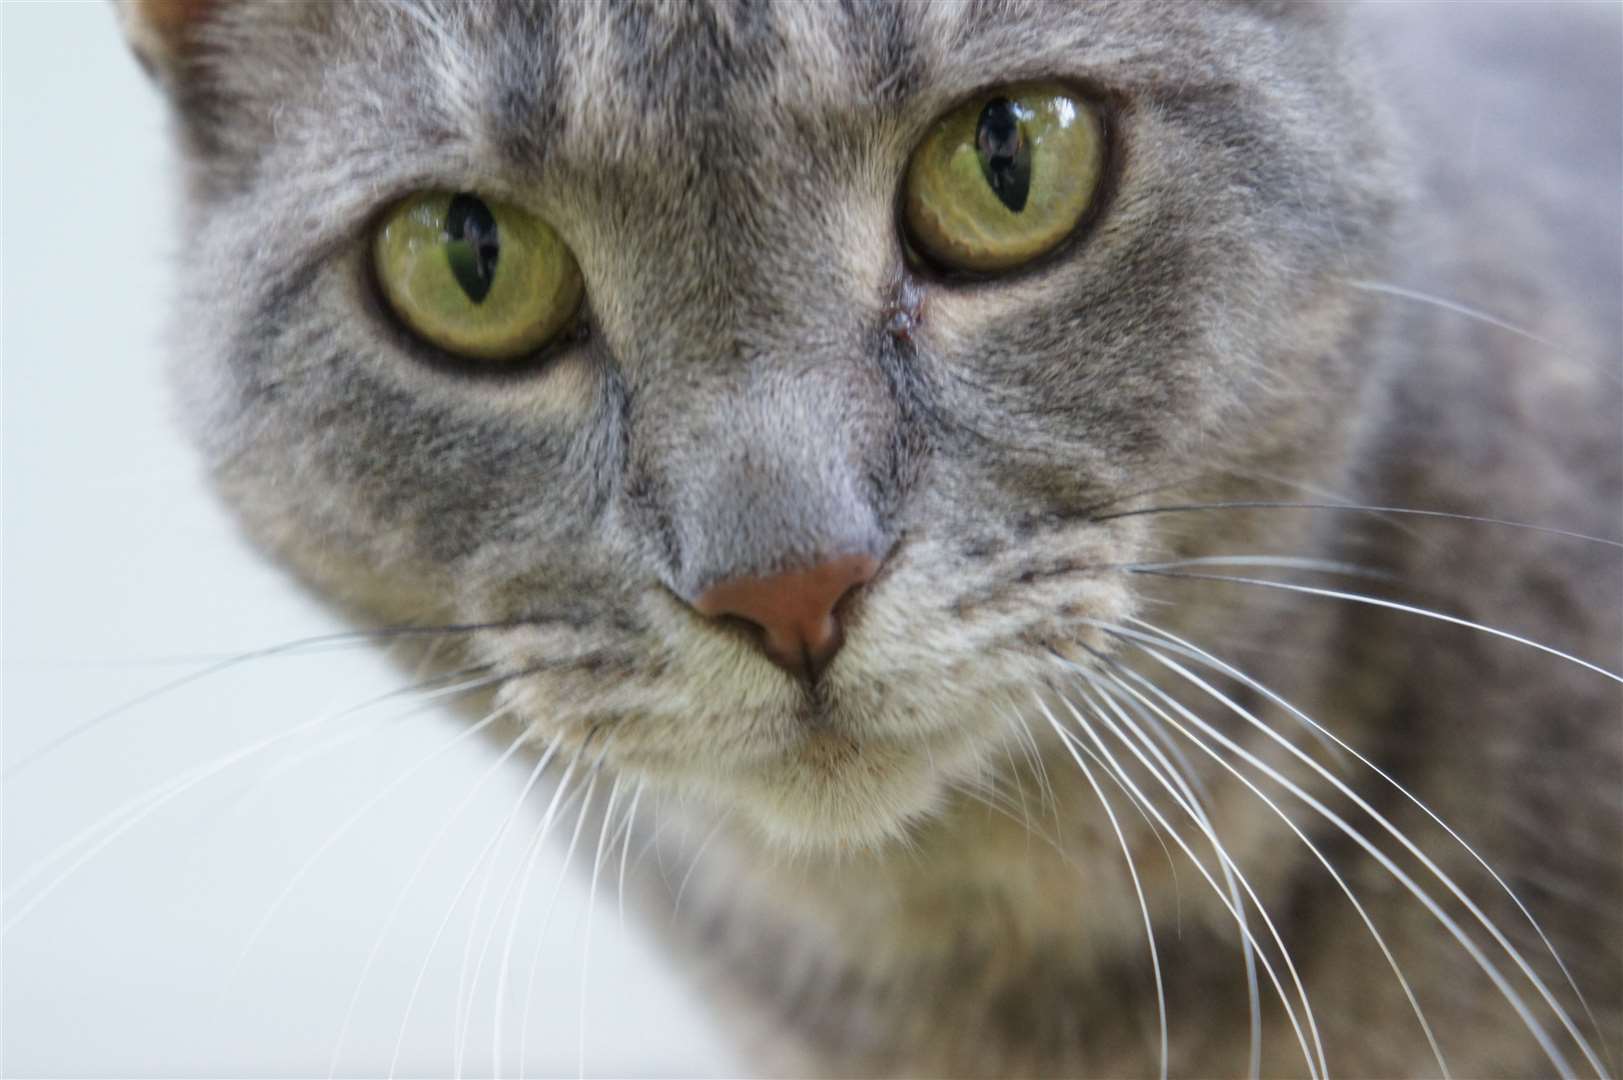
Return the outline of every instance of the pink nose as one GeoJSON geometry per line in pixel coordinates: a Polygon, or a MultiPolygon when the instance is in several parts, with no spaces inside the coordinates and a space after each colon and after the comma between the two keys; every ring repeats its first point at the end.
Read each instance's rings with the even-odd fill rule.
{"type": "Polygon", "coordinates": [[[850,555],[825,560],[807,568],[764,577],[736,578],[713,585],[694,601],[694,608],[707,617],[729,615],[748,621],[761,629],[760,646],[771,661],[805,681],[815,681],[842,645],[842,633],[834,611],[841,599],[873,578],[879,567],[879,561],[867,555],[850,555]]]}

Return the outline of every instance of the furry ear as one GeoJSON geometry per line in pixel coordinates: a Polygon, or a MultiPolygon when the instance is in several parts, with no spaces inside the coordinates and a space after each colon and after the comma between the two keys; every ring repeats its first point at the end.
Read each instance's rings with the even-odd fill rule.
{"type": "Polygon", "coordinates": [[[221,0],[116,0],[115,7],[126,38],[136,57],[148,74],[168,87],[172,87],[194,41],[199,27],[221,0]]]}

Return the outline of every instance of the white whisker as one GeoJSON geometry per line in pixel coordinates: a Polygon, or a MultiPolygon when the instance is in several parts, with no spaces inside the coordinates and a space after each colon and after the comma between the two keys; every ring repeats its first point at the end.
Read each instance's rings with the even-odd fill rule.
{"type": "Polygon", "coordinates": [[[582,936],[582,949],[581,972],[577,994],[578,1002],[577,1058],[579,1075],[585,1077],[585,1032],[588,995],[587,988],[590,965],[590,951],[593,920],[600,873],[613,821],[613,814],[620,787],[621,779],[617,776],[610,791],[600,831],[597,851],[593,860],[586,918],[582,936]]]}
{"type": "MultiPolygon", "coordinates": [[[[510,823],[550,762],[557,747],[557,742],[549,745],[547,750],[530,773],[503,825],[480,850],[472,866],[460,884],[430,941],[408,997],[392,1056],[388,1076],[392,1079],[397,1069],[412,1011],[425,979],[433,953],[444,935],[461,900],[485,861],[492,856],[510,823]]],[[[566,788],[575,763],[573,758],[559,782],[559,790],[566,788]]],[[[460,1003],[461,991],[459,982],[458,999],[460,1003]]]]}
{"type": "MultiPolygon", "coordinates": [[[[472,803],[487,782],[500,772],[510,758],[524,746],[528,737],[527,733],[516,738],[492,764],[482,773],[467,793],[454,807],[430,839],[382,921],[362,968],[344,1014],[329,1063],[329,1079],[335,1076],[352,1019],[366,981],[379,956],[387,934],[399,914],[410,891],[426,867],[432,855],[454,824],[472,803]]],[[[543,760],[554,752],[556,743],[548,746],[543,760]]]]}
{"type": "MultiPolygon", "coordinates": [[[[520,852],[519,864],[508,877],[493,911],[468,983],[468,993],[459,1028],[463,1036],[455,1051],[455,1076],[461,1077],[482,972],[510,897],[517,892],[503,945],[503,961],[498,967],[493,1026],[499,1031],[508,964],[523,904],[535,864],[557,815],[573,803],[576,793],[564,794],[564,784],[561,780],[541,818],[520,852]]],[[[589,808],[599,775],[600,758],[591,767],[582,805],[581,816],[589,808]]],[[[571,768],[580,758],[584,746],[571,761],[571,768]]],[[[499,1070],[499,1061],[492,1061],[492,1071],[499,1070]]],[[[470,931],[470,944],[477,929],[475,925],[470,931]]]]}
{"type": "Polygon", "coordinates": [[[1050,808],[1055,818],[1056,836],[1059,830],[1057,798],[1052,786],[1041,751],[1025,715],[1017,710],[1014,715],[1017,722],[1016,729],[1024,755],[1038,782],[1040,791],[1045,802],[1050,808]]]}
{"type": "Polygon", "coordinates": [[[156,699],[248,662],[276,657],[305,655],[339,647],[369,644],[380,639],[414,633],[421,635],[466,633],[478,628],[471,627],[418,628],[397,628],[374,631],[351,631],[305,638],[219,658],[201,669],[175,678],[75,724],[37,748],[10,762],[0,772],[0,779],[9,780],[65,746],[104,724],[156,699]]]}
{"type": "MultiPolygon", "coordinates": [[[[1173,884],[1176,909],[1175,918],[1180,935],[1182,924],[1182,904],[1181,889],[1174,860],[1159,827],[1144,810],[1133,795],[1121,782],[1103,760],[1096,757],[1106,776],[1124,796],[1144,823],[1163,852],[1173,884]]],[[[1070,861],[1057,837],[1050,842],[1054,850],[1070,861]]],[[[1082,751],[1093,754],[1090,748],[1083,746],[1082,751]]]]}
{"type": "MultiPolygon", "coordinates": [[[[1289,969],[1317,1055],[1318,1073],[1327,1077],[1328,1068],[1309,999],[1288,952],[1267,911],[1235,861],[1218,839],[1215,826],[1174,769],[1121,711],[1103,683],[1098,682],[1090,671],[1072,666],[1073,670],[1086,680],[1145,748],[1155,755],[1160,766],[1152,765],[1131,741],[1122,740],[1135,757],[1194,822],[1212,846],[1233,904],[1229,908],[1240,932],[1247,975],[1248,1013],[1250,1032],[1250,1072],[1254,1077],[1260,1069],[1261,1039],[1261,1005],[1255,970],[1259,958],[1266,966],[1267,958],[1259,953],[1246,916],[1246,905],[1239,894],[1241,887],[1256,908],[1289,969]]],[[[1314,1058],[1307,1046],[1287,998],[1279,998],[1291,1019],[1310,1071],[1314,1068],[1314,1058]]],[[[1121,735],[1104,711],[1098,715],[1120,740],[1121,735]]],[[[1066,707],[1075,714],[1075,704],[1065,698],[1066,707]]],[[[1276,991],[1280,990],[1279,980],[1273,979],[1276,991]]]]}
{"type": "Polygon", "coordinates": [[[527,1054],[529,1026],[536,977],[539,970],[542,945],[575,853],[584,822],[589,811],[601,763],[601,756],[593,766],[591,779],[562,861],[562,865],[537,932],[536,943],[532,952],[525,985],[525,992],[521,1008],[522,1023],[520,1029],[520,1065],[519,1080],[523,1080],[527,1054]]]}
{"type": "Polygon", "coordinates": [[[1013,753],[1009,746],[1009,739],[1015,737],[1011,730],[1004,733],[1004,737],[1000,743],[1018,799],[1025,834],[1029,840],[1034,828],[1024,790],[1024,785],[1020,783],[1018,767],[1015,762],[1013,753]]]}
{"type": "Polygon", "coordinates": [[[1269,568],[1301,570],[1380,580],[1392,580],[1393,574],[1342,561],[1305,557],[1268,555],[1222,554],[1218,555],[1133,564],[1129,569],[1140,570],[1161,570],[1192,566],[1249,566],[1269,568]]]}
{"type": "MultiPolygon", "coordinates": [[[[1321,734],[1373,772],[1402,795],[1449,835],[1491,878],[1522,914],[1560,970],[1594,1028],[1604,1041],[1604,1034],[1582,991],[1555,947],[1529,909],[1493,867],[1457,832],[1427,805],[1393,777],[1352,746],[1310,717],[1285,698],[1220,658],[1186,640],[1137,618],[1130,619],[1166,641],[1144,638],[1156,645],[1181,651],[1197,661],[1221,671],[1257,692],[1284,709],[1311,731],[1321,734]]],[[[1141,637],[1126,628],[1116,628],[1116,632],[1130,638],[1141,637]]]]}
{"type": "MultiPolygon", "coordinates": [[[[1176,767],[1143,732],[1146,723],[1166,740],[1164,725],[1133,698],[1120,703],[1107,687],[1085,672],[1083,678],[1105,705],[1108,712],[1114,712],[1121,725],[1147,751],[1154,756],[1162,772],[1172,780],[1182,794],[1180,803],[1206,834],[1215,835],[1215,829],[1187,775],[1193,769],[1179,753],[1176,767]],[[1135,724],[1123,711],[1123,703],[1135,712],[1140,722],[1135,724]]],[[[1261,1038],[1261,1006],[1255,954],[1248,936],[1242,932],[1240,938],[1246,975],[1250,1042],[1248,1076],[1256,1077],[1260,1070],[1261,1038]]],[[[1243,923],[1245,909],[1233,871],[1227,859],[1219,857],[1219,865],[1235,907],[1243,923]]],[[[1121,732],[1090,699],[1101,719],[1118,739],[1122,738],[1121,732]]],[[[1151,768],[1136,748],[1129,743],[1128,748],[1147,768],[1151,768]]]]}
{"type": "Polygon", "coordinates": [[[238,966],[252,950],[277,913],[323,855],[339,842],[370,812],[403,784],[445,753],[483,731],[505,715],[507,710],[503,708],[494,711],[441,744],[397,775],[347,817],[312,853],[296,870],[249,933],[237,959],[238,966]]]}
{"type": "MultiPolygon", "coordinates": [[[[1204,742],[1168,715],[1166,720],[1216,763],[1248,789],[1298,838],[1325,870],[1347,898],[1391,968],[1420,1026],[1445,1079],[1451,1074],[1428,1021],[1397,961],[1363,905],[1341,875],[1294,821],[1250,780],[1217,754],[1204,742]]],[[[1126,689],[1116,677],[1107,675],[1116,686],[1126,689]]]]}
{"type": "Polygon", "coordinates": [[[1623,685],[1623,675],[1531,639],[1493,627],[1436,611],[1365,595],[1283,582],[1224,575],[1196,574],[1144,568],[1140,567],[1129,572],[1169,577],[1253,585],[1365,604],[1416,615],[1471,629],[1533,648],[1584,668],[1623,685]]]}
{"type": "MultiPolygon", "coordinates": [[[[1311,1077],[1322,1076],[1307,1036],[1272,963],[1256,941],[1241,912],[1234,907],[1200,859],[1177,831],[1165,819],[1153,802],[1147,799],[1128,776],[1121,774],[1121,778],[1136,795],[1140,803],[1150,812],[1189,859],[1233,918],[1243,934],[1251,940],[1257,956],[1270,980],[1296,1036],[1311,1077]]],[[[1065,748],[1075,756],[1078,743],[1049,713],[1050,719],[1065,748]]],[[[1235,873],[1271,931],[1272,925],[1266,912],[1236,866],[1235,873]]],[[[1206,836],[1221,860],[1232,862],[1214,833],[1206,836]]],[[[1276,931],[1274,937],[1287,964],[1292,963],[1276,931]]],[[[1152,771],[1159,781],[1177,798],[1174,787],[1152,771]]],[[[1066,702],[1068,708],[1075,708],[1066,702]]]]}
{"type": "Polygon", "coordinates": [[[317,729],[331,722],[357,714],[386,699],[379,698],[337,712],[316,717],[287,730],[262,738],[196,767],[124,803],[82,830],[19,876],[0,904],[6,908],[14,908],[0,930],[1,938],[23,921],[45,899],[95,856],[159,809],[214,777],[278,744],[317,729]],[[92,846],[19,908],[15,908],[18,894],[53,865],[71,856],[84,843],[92,846]],[[110,830],[106,836],[96,839],[104,830],[110,830]]]}
{"type": "Polygon", "coordinates": [[[1278,500],[1228,500],[1218,502],[1165,505],[1139,508],[1094,516],[1091,520],[1098,522],[1137,516],[1229,510],[1303,510],[1332,511],[1438,519],[1514,528],[1623,549],[1623,540],[1593,535],[1560,528],[1513,520],[1446,511],[1381,505],[1329,502],[1278,500]]]}
{"type": "Polygon", "coordinates": [[[671,916],[673,921],[679,914],[683,896],[694,871],[712,842],[721,831],[732,813],[730,807],[715,823],[694,854],[675,894],[671,916]]]}
{"type": "Polygon", "coordinates": [[[627,870],[630,850],[639,805],[646,786],[646,781],[639,780],[628,811],[622,840],[617,889],[618,914],[620,923],[624,925],[625,911],[624,906],[627,870]]]}
{"type": "Polygon", "coordinates": [[[1477,308],[1428,293],[1388,283],[1364,280],[1343,279],[1353,289],[1410,300],[1450,312],[1495,328],[1548,348],[1564,361],[1578,365],[1601,374],[1616,382],[1623,383],[1623,378],[1607,368],[1587,362],[1555,341],[1541,336],[1477,308]]]}
{"type": "MultiPolygon", "coordinates": [[[[1441,923],[1494,983],[1563,1076],[1573,1076],[1569,1063],[1528,1009],[1526,1003],[1487,956],[1413,879],[1358,831],[1322,803],[1279,772],[1199,718],[1145,677],[1129,670],[1123,673],[1145,686],[1202,731],[1309,806],[1365,850],[1441,923]]],[[[1598,1073],[1606,1073],[1590,1046],[1574,1026],[1569,1016],[1522,956],[1463,890],[1407,837],[1349,787],[1231,699],[1152,646],[1139,645],[1147,655],[1176,672],[1292,753],[1357,805],[1414,855],[1472,914],[1534,986],[1598,1073]]]]}
{"type": "MultiPolygon", "coordinates": [[[[1156,990],[1160,1041],[1159,1050],[1160,1076],[1165,1080],[1168,1073],[1168,1041],[1166,1007],[1164,988],[1153,926],[1130,849],[1109,801],[1095,779],[1083,756],[1073,753],[1073,757],[1106,813],[1123,855],[1142,915],[1147,944],[1150,954],[1156,990]]],[[[1051,723],[1059,731],[1058,721],[1039,699],[1038,703],[1051,723]]]]}

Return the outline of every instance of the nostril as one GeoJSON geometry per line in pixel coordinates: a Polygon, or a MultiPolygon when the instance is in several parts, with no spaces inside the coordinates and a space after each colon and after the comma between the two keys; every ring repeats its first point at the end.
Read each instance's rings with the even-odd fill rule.
{"type": "Polygon", "coordinates": [[[699,614],[703,614],[715,624],[731,628],[744,638],[757,644],[764,652],[767,648],[770,636],[768,629],[760,623],[743,616],[724,613],[714,614],[701,610],[699,614]]]}
{"type": "Polygon", "coordinates": [[[770,660],[804,680],[815,681],[841,647],[843,636],[836,611],[841,600],[873,578],[879,567],[879,560],[867,555],[847,555],[824,560],[804,568],[768,576],[732,578],[713,585],[692,602],[694,609],[708,617],[738,619],[758,629],[760,647],[770,660]]]}

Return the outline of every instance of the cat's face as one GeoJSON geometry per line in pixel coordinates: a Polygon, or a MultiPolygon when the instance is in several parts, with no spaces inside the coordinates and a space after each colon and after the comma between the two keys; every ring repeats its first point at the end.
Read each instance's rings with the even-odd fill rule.
{"type": "Polygon", "coordinates": [[[1258,5],[1141,5],[1070,6],[778,5],[626,10],[605,5],[220,5],[177,81],[196,197],[186,239],[181,372],[220,484],[256,535],[324,587],[390,621],[497,625],[467,635],[470,656],[503,677],[497,698],[544,743],[587,744],[627,774],[715,799],[789,844],[869,843],[898,833],[1000,746],[1012,702],[1029,700],[1063,655],[1106,644],[1093,621],[1120,621],[1138,602],[1122,565],[1166,551],[1144,518],[1093,522],[1087,512],[1159,485],[1266,465],[1332,436],[1360,377],[1325,360],[1354,326],[1342,282],[1370,264],[1390,182],[1364,93],[1337,55],[1333,21],[1258,5]],[[909,251],[898,206],[911,157],[942,117],[988,90],[1037,80],[1065,85],[1099,117],[1104,165],[1093,213],[1071,238],[1032,264],[973,279],[941,273],[909,251]],[[578,263],[585,293],[577,320],[538,355],[502,368],[466,363],[418,339],[392,316],[374,280],[373,235],[391,208],[417,191],[467,192],[518,207],[550,225],[578,263]],[[879,571],[839,607],[845,643],[813,686],[780,668],[736,625],[698,615],[693,603],[712,586],[857,553],[879,571]]]}

